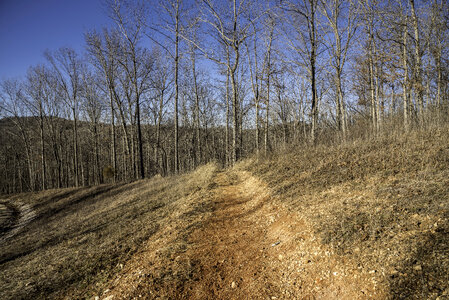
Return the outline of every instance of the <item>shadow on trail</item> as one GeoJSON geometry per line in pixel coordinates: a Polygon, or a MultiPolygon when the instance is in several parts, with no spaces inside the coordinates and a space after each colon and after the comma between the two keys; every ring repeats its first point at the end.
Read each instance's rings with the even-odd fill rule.
{"type": "Polygon", "coordinates": [[[260,202],[254,206],[246,210],[238,212],[234,212],[224,211],[232,207],[236,207],[240,205],[244,204],[250,200],[246,200],[248,201],[241,201],[233,202],[233,204],[227,204],[224,208],[224,210],[220,203],[217,208],[217,210],[223,210],[224,212],[218,216],[216,216],[210,221],[213,222],[226,222],[233,221],[236,219],[240,219],[245,218],[257,213],[257,212],[263,208],[264,204],[264,202],[260,202]]]}

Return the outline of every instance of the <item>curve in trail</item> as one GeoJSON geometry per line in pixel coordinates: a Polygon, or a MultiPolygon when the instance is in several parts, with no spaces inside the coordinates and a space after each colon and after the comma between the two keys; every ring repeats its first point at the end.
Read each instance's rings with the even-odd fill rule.
{"type": "Polygon", "coordinates": [[[0,219],[1,223],[0,242],[1,243],[14,236],[19,233],[21,229],[25,227],[30,221],[34,219],[36,215],[35,212],[30,205],[21,203],[22,202],[16,201],[13,203],[7,200],[0,202],[0,219]]]}
{"type": "Polygon", "coordinates": [[[321,244],[302,216],[289,210],[270,196],[269,187],[246,171],[234,170],[218,173],[214,180],[214,187],[206,197],[195,201],[212,203],[213,212],[195,224],[194,230],[187,232],[187,247],[177,251],[175,246],[183,232],[179,224],[174,224],[153,241],[149,241],[147,248],[129,263],[125,273],[117,277],[110,291],[104,295],[112,299],[136,298],[140,297],[182,299],[360,299],[372,298],[385,299],[383,288],[372,281],[372,277],[360,273],[357,267],[346,257],[340,257],[321,244]]]}
{"type": "Polygon", "coordinates": [[[205,223],[203,228],[196,230],[191,236],[190,240],[194,246],[187,253],[192,260],[196,259],[197,268],[192,285],[181,298],[208,299],[292,299],[349,299],[384,298],[385,294],[373,282],[371,277],[359,273],[356,265],[348,259],[337,255],[320,243],[307,223],[298,213],[292,212],[270,196],[269,189],[266,184],[244,171],[235,171],[230,173],[221,173],[216,180],[218,187],[215,192],[215,202],[216,208],[211,218],[205,223]],[[228,186],[229,177],[237,178],[228,186]]]}
{"type": "Polygon", "coordinates": [[[214,213],[202,228],[192,233],[190,240],[194,246],[187,253],[191,259],[195,259],[199,269],[194,275],[193,283],[183,296],[198,299],[233,299],[237,298],[244,299],[249,295],[253,298],[276,295],[281,292],[278,286],[273,285],[272,275],[269,271],[270,265],[267,255],[273,241],[267,238],[266,224],[271,220],[267,203],[269,198],[268,189],[262,187],[262,183],[245,172],[220,173],[216,178],[217,188],[214,192],[214,213]]]}

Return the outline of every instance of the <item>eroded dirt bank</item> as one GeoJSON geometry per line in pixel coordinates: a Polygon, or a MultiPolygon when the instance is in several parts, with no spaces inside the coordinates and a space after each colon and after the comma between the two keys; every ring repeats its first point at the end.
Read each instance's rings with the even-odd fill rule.
{"type": "Polygon", "coordinates": [[[367,272],[346,257],[339,256],[319,241],[315,236],[307,221],[272,197],[267,186],[248,172],[237,168],[216,174],[208,191],[190,197],[182,210],[174,213],[166,228],[150,239],[143,249],[124,266],[122,271],[111,282],[100,298],[115,299],[144,298],[159,299],[344,299],[389,298],[379,274],[367,272]],[[180,215],[189,215],[188,223],[180,215]]]}

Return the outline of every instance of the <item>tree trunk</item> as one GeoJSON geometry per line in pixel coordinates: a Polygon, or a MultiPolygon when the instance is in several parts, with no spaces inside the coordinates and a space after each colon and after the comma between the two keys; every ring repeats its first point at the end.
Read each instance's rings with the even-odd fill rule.
{"type": "Polygon", "coordinates": [[[374,78],[375,98],[375,106],[376,112],[375,110],[376,124],[376,132],[380,132],[381,118],[381,105],[379,102],[380,97],[379,94],[380,94],[379,89],[380,86],[379,81],[380,74],[377,59],[377,49],[376,44],[373,37],[372,43],[373,49],[372,55],[374,72],[373,74],[374,78]]]}
{"type": "Polygon", "coordinates": [[[414,32],[415,44],[415,56],[416,61],[415,72],[415,91],[417,95],[418,117],[419,125],[422,126],[424,125],[424,105],[423,100],[424,96],[423,94],[422,69],[421,54],[419,30],[418,21],[416,14],[415,7],[415,0],[409,0],[412,12],[412,20],[414,32]]]}
{"type": "MultiPolygon", "coordinates": [[[[125,141],[124,146],[124,151],[126,151],[124,155],[126,157],[127,157],[130,163],[128,163],[125,167],[123,171],[124,173],[124,177],[127,178],[128,172],[127,170],[130,168],[135,169],[135,158],[131,148],[132,148],[132,142],[131,140],[133,139],[132,135],[133,133],[131,128],[131,134],[129,133],[127,124],[126,123],[126,119],[123,111],[122,104],[117,98],[115,98],[122,126],[125,141]]],[[[130,114],[132,114],[131,105],[129,105],[129,110],[130,114]]],[[[137,177],[135,176],[132,178],[134,179],[137,177]]],[[[134,175],[136,175],[135,172],[134,175]]]]}
{"type": "Polygon", "coordinates": [[[342,86],[341,81],[341,75],[340,70],[338,70],[336,76],[337,101],[337,120],[338,128],[342,134],[343,141],[344,140],[346,140],[346,126],[345,108],[343,98],[342,86]]]}
{"type": "Polygon", "coordinates": [[[179,63],[179,48],[178,50],[179,44],[179,0],[176,4],[175,31],[175,55],[174,59],[175,65],[175,76],[174,80],[175,86],[175,101],[174,106],[175,114],[175,118],[174,123],[175,121],[174,144],[174,173],[177,174],[179,173],[179,139],[178,116],[178,109],[179,87],[178,83],[179,63]]]}
{"type": "Polygon", "coordinates": [[[157,121],[156,132],[156,146],[155,157],[155,161],[157,164],[157,168],[158,172],[161,172],[162,165],[164,162],[162,159],[160,164],[159,161],[159,151],[161,147],[160,142],[160,138],[161,126],[163,109],[164,89],[161,94],[160,100],[159,103],[159,108],[157,121]]]}
{"type": "Polygon", "coordinates": [[[44,121],[42,108],[42,104],[40,104],[39,107],[40,130],[41,146],[41,168],[42,168],[41,172],[42,179],[41,177],[42,183],[41,182],[42,190],[46,190],[46,170],[45,153],[44,134],[44,121]]]}
{"type": "Polygon", "coordinates": [[[273,20],[271,18],[270,28],[270,32],[269,36],[267,53],[266,76],[267,89],[266,96],[266,106],[264,126],[265,127],[264,134],[264,150],[265,156],[268,152],[269,148],[269,122],[270,100],[270,87],[271,67],[271,54],[273,37],[275,24],[273,20]]]}
{"type": "Polygon", "coordinates": [[[260,137],[259,120],[259,101],[258,90],[255,99],[255,131],[256,129],[255,136],[255,145],[257,154],[259,154],[260,147],[259,142],[260,137]]]}
{"type": "Polygon", "coordinates": [[[409,105],[408,88],[409,90],[408,83],[408,74],[407,51],[407,16],[406,18],[403,27],[403,32],[402,55],[402,62],[404,70],[403,77],[403,85],[402,83],[403,89],[403,124],[405,131],[409,131],[409,125],[410,121],[409,118],[410,116],[409,105]]]}
{"type": "Polygon", "coordinates": [[[373,44],[371,32],[370,34],[370,42],[368,46],[369,54],[368,52],[369,66],[369,77],[370,83],[371,105],[371,114],[373,130],[376,132],[377,130],[377,114],[376,116],[377,108],[377,102],[375,89],[374,70],[374,61],[372,47],[372,42],[373,44]]]}
{"type": "Polygon", "coordinates": [[[202,161],[201,145],[200,126],[200,118],[199,99],[199,95],[197,78],[196,71],[196,63],[194,49],[192,49],[191,57],[192,69],[193,80],[195,95],[195,113],[194,111],[195,117],[195,126],[196,136],[194,148],[195,154],[194,152],[195,166],[196,168],[202,161]]]}
{"type": "Polygon", "coordinates": [[[101,183],[100,162],[99,145],[98,139],[99,135],[98,130],[98,123],[99,122],[95,121],[94,128],[94,135],[95,151],[94,166],[95,164],[94,171],[95,176],[94,176],[96,185],[101,183]]]}
{"type": "Polygon", "coordinates": [[[270,60],[269,58],[268,67],[267,82],[267,95],[266,102],[265,119],[265,123],[264,142],[264,148],[265,156],[268,152],[269,148],[269,121],[270,101],[270,80],[271,74],[270,67],[271,69],[270,60]]]}
{"type": "Polygon", "coordinates": [[[230,112],[229,93],[229,69],[227,69],[226,78],[226,121],[225,136],[226,156],[226,165],[229,166],[231,159],[230,160],[229,147],[229,118],[230,112]]]}
{"type": "Polygon", "coordinates": [[[80,182],[78,164],[78,130],[77,125],[78,127],[77,120],[76,109],[75,104],[76,106],[75,102],[72,110],[74,118],[73,138],[74,152],[74,167],[75,183],[75,187],[79,187],[80,182]]]}
{"type": "Polygon", "coordinates": [[[233,129],[232,134],[233,138],[232,143],[232,147],[233,151],[232,156],[232,162],[233,166],[239,159],[240,157],[239,129],[239,110],[237,84],[235,77],[235,69],[230,71],[231,82],[233,97],[232,106],[233,104],[233,129]]]}
{"type": "Polygon", "coordinates": [[[23,127],[20,127],[21,131],[22,138],[24,142],[26,153],[28,169],[28,173],[29,181],[28,180],[29,187],[29,191],[34,191],[35,187],[33,173],[34,175],[34,170],[32,166],[31,155],[31,149],[29,143],[28,138],[23,127]]]}
{"type": "Polygon", "coordinates": [[[110,101],[111,121],[111,140],[112,152],[111,156],[113,173],[114,173],[113,177],[113,181],[115,184],[117,177],[117,166],[116,145],[116,141],[115,124],[115,120],[114,101],[112,91],[111,89],[110,91],[110,101]]]}
{"type": "Polygon", "coordinates": [[[316,56],[317,56],[316,52],[317,48],[316,40],[315,23],[316,19],[315,16],[315,7],[314,0],[310,0],[311,6],[310,26],[311,28],[310,36],[311,46],[310,60],[311,68],[311,74],[312,96],[312,111],[311,109],[312,114],[311,139],[314,144],[316,141],[316,134],[318,118],[318,102],[316,82],[316,56]]]}
{"type": "Polygon", "coordinates": [[[140,106],[140,99],[137,99],[136,106],[136,112],[137,132],[137,139],[139,155],[139,164],[140,178],[143,179],[145,178],[145,173],[143,155],[143,149],[142,132],[141,127],[140,106]]]}

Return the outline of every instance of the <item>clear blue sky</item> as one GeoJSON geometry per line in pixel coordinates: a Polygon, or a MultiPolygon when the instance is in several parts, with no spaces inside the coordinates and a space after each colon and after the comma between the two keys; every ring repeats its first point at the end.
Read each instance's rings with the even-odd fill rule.
{"type": "Polygon", "coordinates": [[[100,29],[111,24],[101,0],[0,0],[0,79],[23,76],[30,66],[45,62],[43,52],[47,49],[54,50],[62,46],[68,46],[80,51],[84,49],[84,32],[93,28],[100,29]]]}

